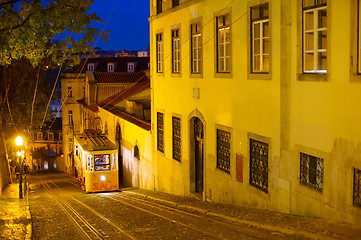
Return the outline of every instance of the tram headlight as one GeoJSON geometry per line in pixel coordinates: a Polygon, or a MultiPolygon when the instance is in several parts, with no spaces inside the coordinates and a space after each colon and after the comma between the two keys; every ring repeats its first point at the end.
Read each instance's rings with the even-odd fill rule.
{"type": "Polygon", "coordinates": [[[100,178],[101,181],[105,181],[106,179],[107,178],[103,175],[101,175],[100,178]]]}

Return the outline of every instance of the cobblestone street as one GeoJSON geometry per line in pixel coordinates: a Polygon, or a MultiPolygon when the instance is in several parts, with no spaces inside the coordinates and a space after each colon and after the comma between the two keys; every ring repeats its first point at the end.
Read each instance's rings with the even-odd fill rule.
{"type": "Polygon", "coordinates": [[[231,205],[204,202],[192,197],[184,197],[151,191],[137,189],[125,188],[118,192],[87,194],[78,187],[76,179],[64,174],[41,174],[29,176],[30,187],[29,196],[30,209],[33,226],[32,239],[84,239],[88,238],[119,239],[361,239],[361,227],[337,223],[332,221],[288,215],[274,212],[231,205]]]}

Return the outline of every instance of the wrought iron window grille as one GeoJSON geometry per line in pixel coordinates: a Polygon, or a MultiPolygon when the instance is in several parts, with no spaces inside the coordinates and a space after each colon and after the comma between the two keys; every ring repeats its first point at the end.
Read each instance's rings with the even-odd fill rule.
{"type": "Polygon", "coordinates": [[[353,202],[354,206],[361,207],[361,170],[357,169],[354,169],[354,175],[353,192],[353,202]]]}
{"type": "Polygon", "coordinates": [[[269,145],[266,143],[262,142],[252,139],[250,139],[250,185],[251,185],[257,188],[266,193],[268,193],[268,161],[269,145]]]}
{"type": "Polygon", "coordinates": [[[310,188],[322,193],[323,189],[323,185],[324,163],[324,159],[320,158],[300,152],[300,184],[304,185],[310,188]]]}
{"type": "Polygon", "coordinates": [[[172,118],[173,132],[173,159],[178,160],[176,161],[181,161],[181,122],[180,118],[174,117],[172,118]]]}
{"type": "Polygon", "coordinates": [[[164,153],[164,120],[163,113],[161,113],[157,112],[157,150],[158,150],[163,153],[164,153]]]}
{"type": "Polygon", "coordinates": [[[230,169],[231,145],[231,133],[223,130],[217,129],[217,168],[227,173],[230,173],[230,169]]]}

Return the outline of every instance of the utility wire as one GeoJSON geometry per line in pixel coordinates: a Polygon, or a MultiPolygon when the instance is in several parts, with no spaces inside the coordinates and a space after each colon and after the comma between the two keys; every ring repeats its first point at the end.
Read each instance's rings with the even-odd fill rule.
{"type": "MultiPolygon", "coordinates": [[[[80,76],[89,58],[91,53],[93,52],[101,36],[100,34],[97,39],[92,48],[92,49],[87,56],[82,67],[77,76],[75,80],[70,87],[72,88],[80,76]]],[[[107,18],[105,23],[104,24],[102,29],[101,32],[103,32],[105,28],[109,21],[109,20],[113,13],[115,8],[119,1],[120,0],[117,0],[113,6],[113,7],[107,18]]],[[[61,109],[62,111],[62,106],[61,106],[58,111],[50,127],[51,128],[55,122],[56,118],[57,118],[60,111],[61,109]]],[[[68,93],[65,98],[66,99],[62,100],[62,105],[65,104],[66,101],[69,96],[69,93],[68,93]]]]}
{"type": "Polygon", "coordinates": [[[37,79],[34,93],[32,105],[31,116],[31,120],[29,130],[31,130],[32,126],[33,119],[34,107],[36,96],[38,85],[40,72],[41,66],[41,61],[39,64],[39,67],[37,75],[37,79]]]}

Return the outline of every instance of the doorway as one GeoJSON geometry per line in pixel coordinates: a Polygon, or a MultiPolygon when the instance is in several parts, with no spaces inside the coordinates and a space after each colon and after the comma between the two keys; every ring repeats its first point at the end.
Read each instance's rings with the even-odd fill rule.
{"type": "Polygon", "coordinates": [[[197,117],[193,117],[190,122],[191,130],[191,138],[190,136],[191,144],[191,174],[190,172],[191,180],[190,178],[191,186],[191,191],[202,195],[204,186],[204,126],[201,120],[197,117]]]}

